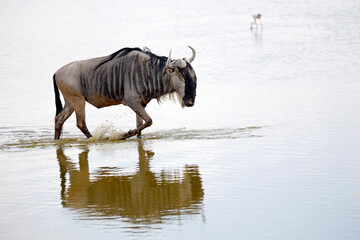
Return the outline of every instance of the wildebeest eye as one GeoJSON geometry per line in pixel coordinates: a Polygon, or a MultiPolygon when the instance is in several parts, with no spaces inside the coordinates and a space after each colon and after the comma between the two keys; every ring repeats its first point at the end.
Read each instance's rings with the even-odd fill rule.
{"type": "Polygon", "coordinates": [[[167,68],[166,71],[168,74],[173,75],[175,74],[175,70],[171,68],[167,68]]]}

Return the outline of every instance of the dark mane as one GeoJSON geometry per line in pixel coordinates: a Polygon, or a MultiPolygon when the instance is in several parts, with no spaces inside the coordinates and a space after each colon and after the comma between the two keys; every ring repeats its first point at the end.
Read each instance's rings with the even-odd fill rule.
{"type": "Polygon", "coordinates": [[[115,52],[110,55],[96,66],[94,69],[95,70],[97,69],[104,64],[116,58],[120,58],[128,54],[133,51],[137,51],[142,52],[148,55],[150,58],[149,60],[151,65],[157,67],[157,70],[160,70],[164,68],[167,60],[169,58],[162,56],[158,56],[154,54],[146,47],[142,51],[141,49],[136,47],[137,48],[123,48],[115,52]]]}

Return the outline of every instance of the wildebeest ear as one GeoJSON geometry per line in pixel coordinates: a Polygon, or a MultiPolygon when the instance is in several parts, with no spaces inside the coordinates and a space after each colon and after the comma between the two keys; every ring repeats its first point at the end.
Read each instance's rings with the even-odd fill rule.
{"type": "Polygon", "coordinates": [[[183,60],[188,63],[190,63],[189,59],[185,57],[184,56],[183,60]]]}

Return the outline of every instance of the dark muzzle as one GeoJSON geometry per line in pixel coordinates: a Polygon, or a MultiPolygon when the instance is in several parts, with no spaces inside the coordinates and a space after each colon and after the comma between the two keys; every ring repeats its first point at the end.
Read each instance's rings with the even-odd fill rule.
{"type": "Polygon", "coordinates": [[[194,106],[195,101],[194,98],[185,98],[187,99],[184,98],[183,100],[184,104],[186,107],[190,107],[194,106]]]}

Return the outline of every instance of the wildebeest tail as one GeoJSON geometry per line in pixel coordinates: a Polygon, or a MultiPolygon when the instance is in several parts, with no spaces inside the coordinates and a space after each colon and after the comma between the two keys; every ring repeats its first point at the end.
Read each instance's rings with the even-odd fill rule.
{"type": "Polygon", "coordinates": [[[56,111],[56,116],[61,112],[63,108],[62,103],[60,97],[60,93],[57,85],[55,79],[55,73],[53,76],[53,82],[55,95],[56,111]]]}

